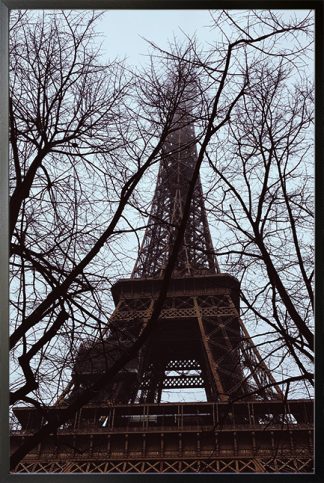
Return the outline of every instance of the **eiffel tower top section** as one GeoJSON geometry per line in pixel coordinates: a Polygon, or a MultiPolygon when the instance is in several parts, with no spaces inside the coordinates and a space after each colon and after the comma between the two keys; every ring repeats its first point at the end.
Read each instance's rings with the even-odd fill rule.
{"type": "MultiPolygon", "coordinates": [[[[194,88],[187,88],[187,93],[175,112],[174,121],[174,129],[167,137],[163,145],[157,183],[148,223],[144,237],[131,278],[160,278],[166,266],[182,217],[190,182],[192,178],[197,158],[197,138],[195,133],[191,111],[192,100],[194,88]]],[[[219,269],[213,247],[205,208],[200,176],[196,183],[192,199],[189,217],[181,246],[172,276],[181,277],[218,273],[219,269]]]]}

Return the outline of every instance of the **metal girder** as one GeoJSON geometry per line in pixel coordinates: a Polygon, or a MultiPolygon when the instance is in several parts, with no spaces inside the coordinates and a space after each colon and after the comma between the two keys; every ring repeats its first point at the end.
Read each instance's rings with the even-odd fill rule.
{"type": "Polygon", "coordinates": [[[214,458],[208,459],[204,458],[198,459],[163,459],[165,460],[154,459],[127,461],[112,460],[108,461],[74,462],[69,463],[65,461],[40,463],[42,462],[28,462],[20,463],[16,470],[16,473],[138,473],[142,474],[149,473],[312,473],[313,469],[313,463],[312,458],[293,458],[289,457],[283,458],[255,458],[225,458],[218,459],[214,458]]]}

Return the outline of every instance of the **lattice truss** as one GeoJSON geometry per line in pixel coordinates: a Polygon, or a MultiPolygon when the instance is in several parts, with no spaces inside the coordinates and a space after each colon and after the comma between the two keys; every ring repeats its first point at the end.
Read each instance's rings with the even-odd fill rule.
{"type": "MultiPolygon", "coordinates": [[[[162,155],[155,194],[153,200],[148,224],[132,277],[160,277],[166,265],[168,257],[171,251],[176,234],[183,215],[183,209],[197,157],[195,131],[189,117],[185,115],[179,128],[171,133],[167,138],[162,149],[162,155]]],[[[195,187],[189,216],[182,245],[173,274],[182,276],[209,273],[215,273],[219,271],[211,239],[205,208],[200,178],[198,178],[195,187]]]]}
{"type": "MultiPolygon", "coordinates": [[[[250,395],[264,399],[283,397],[281,392],[239,318],[237,311],[230,296],[171,296],[165,301],[161,316],[162,323],[154,337],[149,340],[136,359],[130,362],[119,375],[119,382],[104,391],[99,391],[95,398],[135,401],[137,397],[141,401],[160,402],[163,389],[205,388],[208,400],[223,400],[250,395]]],[[[195,133],[192,118],[185,108],[182,113],[176,112],[176,128],[167,138],[164,144],[156,188],[148,224],[140,251],[131,278],[160,278],[167,263],[183,213],[183,209],[197,158],[195,133]]],[[[74,381],[80,390],[106,369],[110,367],[125,349],[133,344],[152,312],[154,297],[144,298],[139,295],[131,299],[120,299],[110,323],[109,332],[92,347],[83,347],[78,356],[74,370],[74,381]]],[[[216,275],[219,271],[210,236],[200,179],[197,179],[183,241],[173,273],[173,277],[193,277],[201,275],[216,275]]]]}
{"type": "MultiPolygon", "coordinates": [[[[292,411],[296,426],[283,431],[289,417],[268,407],[285,401],[281,391],[239,317],[238,288],[226,282],[226,275],[220,274],[209,231],[200,178],[195,185],[188,222],[173,274],[171,286],[154,330],[137,355],[114,378],[95,391],[89,405],[90,417],[80,417],[84,407],[75,415],[75,420],[60,428],[55,436],[55,447],[48,440],[18,465],[14,472],[23,473],[267,473],[304,473],[313,471],[310,425],[303,423],[302,406],[292,411]],[[199,412],[195,402],[190,409],[188,423],[179,423],[179,413],[185,415],[185,408],[168,416],[172,404],[160,404],[163,390],[205,389],[207,403],[215,406],[212,413],[199,412]],[[259,406],[258,415],[244,414],[235,426],[232,409],[240,399],[243,407],[259,406]],[[281,443],[284,433],[291,439],[282,443],[281,452],[274,444],[276,430],[281,443]],[[221,406],[227,406],[226,421],[218,427],[221,406]],[[118,407],[123,409],[120,418],[126,425],[118,427],[118,407]],[[201,417],[208,418],[208,426],[201,427],[201,417]],[[61,436],[63,450],[60,454],[58,440],[61,436]],[[161,419],[159,411],[161,406],[166,413],[161,419]],[[144,406],[144,415],[135,411],[144,406]],[[133,420],[136,427],[127,427],[133,420]],[[109,409],[114,416],[106,416],[109,409]]],[[[197,158],[195,133],[190,116],[185,112],[177,128],[164,142],[156,189],[144,238],[130,281],[132,289],[120,290],[116,307],[107,329],[97,341],[84,343],[76,355],[71,384],[51,409],[60,410],[105,373],[136,340],[150,318],[158,292],[159,280],[163,275],[183,214],[183,209],[197,158]]],[[[28,425],[33,423],[33,410],[29,409],[28,420],[17,438],[27,438],[33,434],[28,425]]]]}
{"type": "MultiPolygon", "coordinates": [[[[115,402],[160,402],[163,390],[174,389],[201,388],[205,389],[207,400],[214,401],[236,400],[242,397],[253,399],[282,399],[283,395],[240,319],[231,297],[227,294],[217,295],[177,296],[167,298],[163,307],[157,329],[141,350],[137,357],[128,363],[113,382],[104,387],[95,395],[94,400],[111,400],[115,402]]],[[[151,314],[154,301],[148,298],[123,299],[119,302],[111,321],[111,331],[108,337],[92,346],[85,346],[78,356],[74,371],[74,382],[73,397],[111,365],[128,346],[132,345],[151,314]]]]}
{"type": "Polygon", "coordinates": [[[216,400],[239,399],[244,396],[253,399],[281,399],[283,395],[266,364],[263,360],[239,317],[236,309],[229,295],[217,296],[210,296],[181,297],[168,300],[162,314],[165,319],[174,318],[179,326],[181,317],[187,318],[187,330],[195,344],[184,340],[182,333],[177,341],[177,331],[173,328],[169,338],[166,334],[164,346],[162,334],[163,330],[161,323],[161,337],[157,337],[159,346],[150,344],[150,351],[146,356],[144,363],[145,370],[141,380],[142,396],[142,401],[159,402],[162,390],[169,388],[205,388],[208,400],[216,400]],[[168,349],[170,345],[174,355],[170,354],[168,349]],[[200,329],[195,334],[194,325],[200,329]],[[186,348],[181,347],[182,343],[186,348]],[[193,322],[192,326],[189,321],[193,322]]]}
{"type": "Polygon", "coordinates": [[[311,458],[300,457],[272,458],[255,458],[189,459],[145,460],[135,461],[122,461],[118,460],[102,461],[80,462],[53,461],[49,462],[26,462],[20,463],[16,470],[17,473],[142,473],[226,473],[311,473],[313,470],[313,462],[311,458]]]}

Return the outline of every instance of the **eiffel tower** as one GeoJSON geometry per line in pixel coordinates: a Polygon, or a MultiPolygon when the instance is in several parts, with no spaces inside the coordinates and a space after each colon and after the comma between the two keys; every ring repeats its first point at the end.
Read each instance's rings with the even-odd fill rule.
{"type": "MultiPolygon", "coordinates": [[[[297,473],[313,472],[313,404],[311,400],[303,399],[287,401],[250,336],[240,317],[240,282],[231,275],[221,272],[214,252],[205,208],[201,182],[199,177],[195,184],[189,216],[162,310],[156,326],[135,357],[112,379],[93,392],[91,401],[80,409],[73,418],[59,428],[57,433],[32,450],[16,468],[14,472],[65,473],[297,473]],[[199,401],[188,398],[188,391],[201,396],[199,401]]],[[[168,136],[163,146],[156,188],[147,227],[131,277],[117,281],[112,288],[115,309],[106,333],[96,342],[84,341],[76,357],[70,388],[48,411],[53,417],[72,402],[113,364],[125,349],[132,345],[148,322],[160,290],[167,263],[177,235],[197,157],[197,141],[188,101],[177,109],[175,129],[168,136]]],[[[13,451],[41,425],[41,418],[35,408],[18,407],[14,411],[23,428],[12,436],[13,451]]]]}

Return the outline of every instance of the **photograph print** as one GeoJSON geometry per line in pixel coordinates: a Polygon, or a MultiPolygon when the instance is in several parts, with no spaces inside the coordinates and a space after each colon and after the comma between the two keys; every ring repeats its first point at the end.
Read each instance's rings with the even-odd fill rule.
{"type": "Polygon", "coordinates": [[[314,245],[314,9],[210,10],[11,10],[9,27],[10,279],[10,473],[235,474],[314,473],[314,332],[313,303],[314,245]]]}

